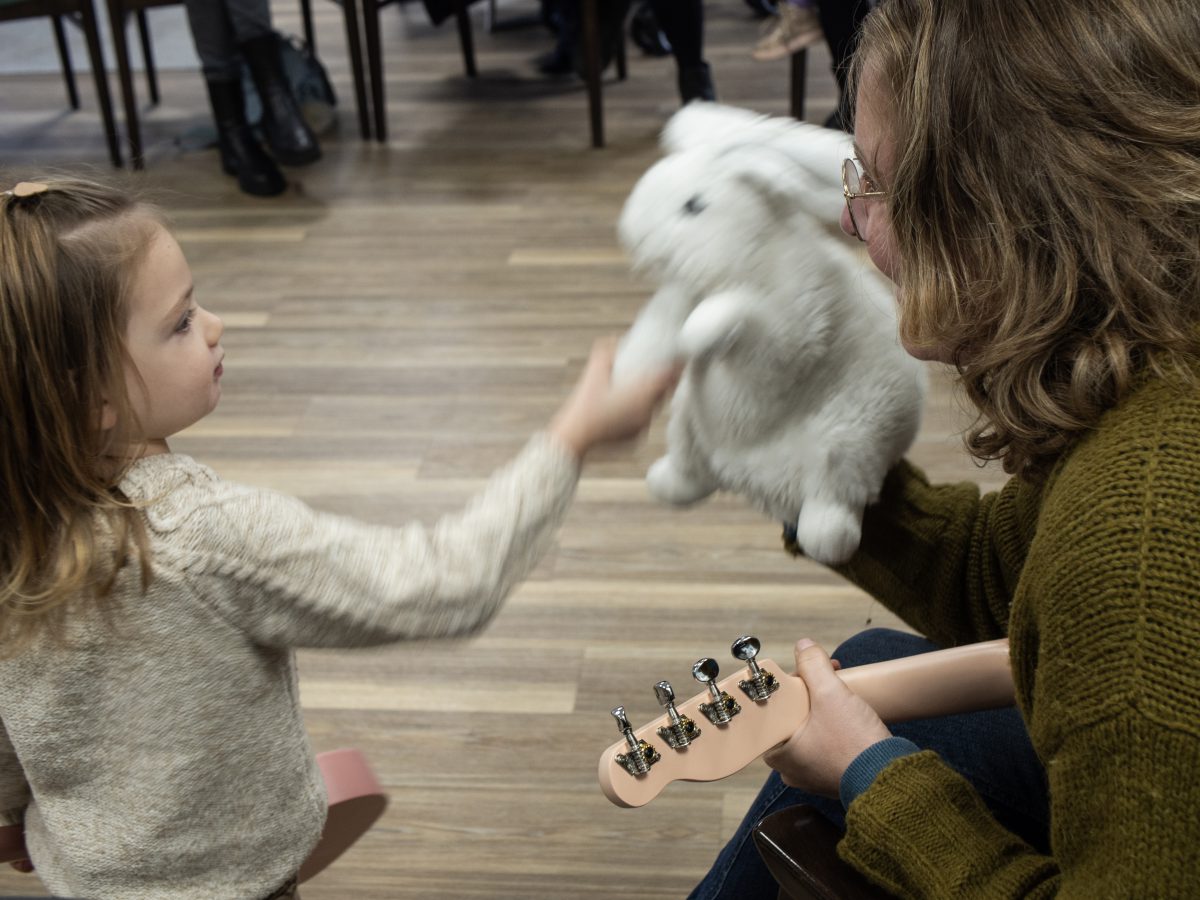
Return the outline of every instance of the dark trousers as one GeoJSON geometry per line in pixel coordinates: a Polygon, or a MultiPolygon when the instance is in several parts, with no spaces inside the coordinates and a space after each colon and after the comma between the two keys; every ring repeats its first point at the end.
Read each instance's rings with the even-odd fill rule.
{"type": "Polygon", "coordinates": [[[238,45],[270,33],[272,29],[268,0],[185,0],[191,34],[206,80],[227,81],[239,79],[241,58],[238,45]]]}
{"type": "Polygon", "coordinates": [[[850,64],[857,45],[861,26],[871,7],[870,0],[817,0],[820,23],[831,53],[831,64],[839,89],[839,113],[846,129],[853,131],[854,98],[850,94],[847,85],[850,64]]]}

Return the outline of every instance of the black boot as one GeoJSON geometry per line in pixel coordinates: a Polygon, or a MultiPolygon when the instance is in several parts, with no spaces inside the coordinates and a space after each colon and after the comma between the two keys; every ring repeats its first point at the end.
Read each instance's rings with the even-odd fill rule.
{"type": "Polygon", "coordinates": [[[692,66],[678,67],[678,84],[682,104],[685,105],[693,100],[716,101],[716,95],[709,66],[705,61],[692,66]]]}
{"type": "Polygon", "coordinates": [[[262,104],[263,113],[261,127],[267,143],[276,159],[286,165],[305,165],[316,161],[322,155],[317,139],[305,121],[283,70],[277,37],[273,34],[267,34],[240,45],[245,57],[262,104]]]}
{"type": "Polygon", "coordinates": [[[647,55],[664,58],[672,53],[671,44],[660,28],[652,7],[648,0],[641,0],[630,21],[629,30],[631,39],[647,55]]]}
{"type": "Polygon", "coordinates": [[[218,136],[218,143],[223,171],[236,176],[242,192],[258,196],[276,196],[286,189],[287,183],[279,169],[262,148],[245,119],[244,100],[240,81],[210,81],[206,81],[218,136]]]}

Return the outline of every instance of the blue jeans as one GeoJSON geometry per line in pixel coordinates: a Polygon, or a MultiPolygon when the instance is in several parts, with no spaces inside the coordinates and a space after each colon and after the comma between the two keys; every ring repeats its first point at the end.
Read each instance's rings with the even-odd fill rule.
{"type": "MultiPolygon", "coordinates": [[[[951,767],[970,780],[1002,825],[1045,853],[1048,849],[1048,793],[1044,770],[1033,749],[1022,718],[1015,707],[897,724],[890,728],[894,734],[907,738],[923,748],[935,750],[951,767]]],[[[798,804],[810,805],[843,830],[846,826],[841,802],[785,786],[777,773],[772,773],[735,833],[700,884],[693,891],[688,900],[760,900],[777,897],[778,886],[759,855],[752,839],[752,830],[767,815],[798,804]]],[[[908,656],[939,649],[925,638],[887,629],[870,629],[850,638],[832,654],[845,667],[908,656]]]]}

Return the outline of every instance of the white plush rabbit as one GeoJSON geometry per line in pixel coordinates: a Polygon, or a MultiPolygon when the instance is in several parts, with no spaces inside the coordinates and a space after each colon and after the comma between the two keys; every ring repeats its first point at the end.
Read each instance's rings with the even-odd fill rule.
{"type": "Polygon", "coordinates": [[[638,181],[621,214],[618,233],[636,268],[650,275],[659,287],[621,342],[615,366],[616,379],[679,357],[688,362],[672,404],[667,454],[653,464],[646,478],[652,494],[667,502],[686,506],[722,489],[744,495],[768,514],[796,527],[797,544],[811,558],[830,565],[845,561],[859,545],[863,510],[878,497],[885,474],[904,454],[917,433],[924,395],[923,369],[899,346],[893,293],[835,229],[842,206],[839,166],[850,151],[848,138],[830,130],[713,104],[692,104],[674,116],[664,132],[665,156],[638,181]]]}

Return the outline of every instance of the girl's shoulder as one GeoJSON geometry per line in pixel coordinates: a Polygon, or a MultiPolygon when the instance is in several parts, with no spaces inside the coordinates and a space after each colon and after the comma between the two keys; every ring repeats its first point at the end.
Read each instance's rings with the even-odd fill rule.
{"type": "Polygon", "coordinates": [[[137,461],[121,480],[120,487],[127,498],[142,509],[147,521],[155,532],[170,532],[188,523],[194,526],[218,518],[227,526],[235,519],[251,519],[265,515],[270,507],[298,503],[294,498],[225,480],[209,467],[184,454],[170,453],[146,457],[137,461]]]}

